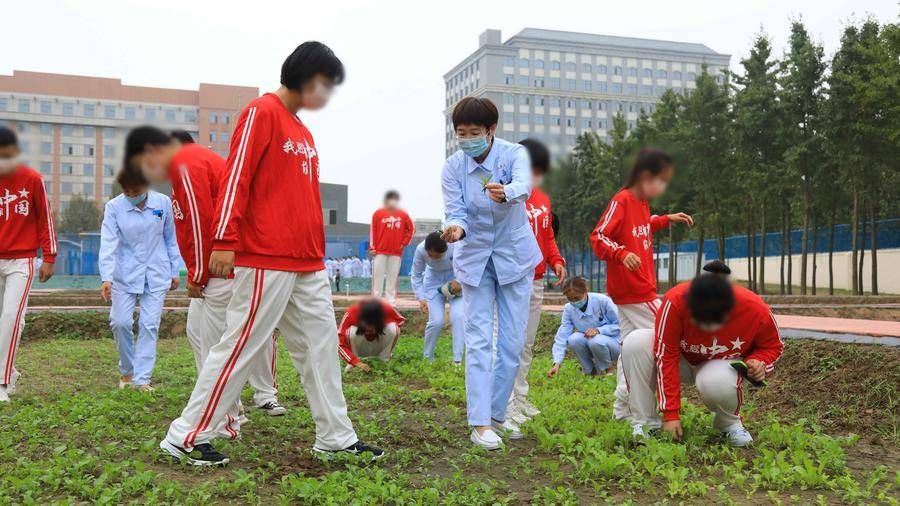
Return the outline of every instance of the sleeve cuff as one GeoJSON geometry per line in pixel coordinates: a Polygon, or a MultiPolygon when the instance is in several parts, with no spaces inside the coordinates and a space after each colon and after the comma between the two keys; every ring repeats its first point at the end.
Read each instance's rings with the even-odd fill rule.
{"type": "Polygon", "coordinates": [[[619,250],[615,253],[615,257],[617,261],[621,262],[625,259],[624,258],[629,252],[623,248],[619,250]]]}
{"type": "Polygon", "coordinates": [[[666,422],[671,421],[675,421],[680,419],[679,410],[664,410],[663,413],[663,420],[666,422]]]}
{"type": "Polygon", "coordinates": [[[57,255],[45,255],[47,254],[43,255],[43,262],[46,263],[55,264],[56,256],[57,255]]]}
{"type": "Polygon", "coordinates": [[[235,251],[236,247],[236,241],[215,240],[212,247],[213,251],[235,251]]]}

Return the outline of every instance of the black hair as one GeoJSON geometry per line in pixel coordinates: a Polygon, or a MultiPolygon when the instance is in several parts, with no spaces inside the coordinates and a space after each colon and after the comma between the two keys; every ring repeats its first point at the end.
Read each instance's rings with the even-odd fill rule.
{"type": "Polygon", "coordinates": [[[560,221],[558,216],[555,212],[551,211],[551,227],[554,233],[554,236],[557,236],[559,232],[560,226],[560,221]]]}
{"type": "Polygon", "coordinates": [[[137,190],[149,186],[149,184],[143,176],[139,168],[132,168],[128,165],[125,165],[118,173],[116,177],[116,182],[121,186],[123,190],[137,190]]]}
{"type": "Polygon", "coordinates": [[[532,170],[542,174],[548,172],[550,168],[550,153],[547,147],[541,142],[535,139],[528,138],[518,142],[527,149],[531,162],[532,170]]]}
{"type": "Polygon", "coordinates": [[[4,126],[0,126],[0,147],[14,146],[18,146],[18,141],[16,133],[11,129],[4,126]]]}
{"type": "Polygon", "coordinates": [[[664,151],[650,147],[643,147],[636,155],[627,181],[624,187],[631,187],[637,183],[642,173],[649,172],[654,175],[657,175],[667,168],[672,167],[673,163],[672,157],[664,151]]]}
{"type": "Polygon", "coordinates": [[[337,84],[343,82],[345,75],[344,67],[341,61],[328,46],[317,41],[307,41],[296,47],[292,53],[284,60],[281,70],[280,83],[289,89],[297,91],[312,78],[320,74],[337,84]]]}
{"type": "Polygon", "coordinates": [[[385,322],[385,316],[383,306],[381,301],[373,298],[360,302],[360,306],[359,321],[365,324],[366,327],[375,331],[380,334],[384,330],[385,322]]]}
{"type": "Polygon", "coordinates": [[[448,247],[447,243],[441,236],[441,232],[435,231],[428,234],[425,239],[424,246],[425,250],[437,253],[443,253],[447,251],[448,247]]]}
{"type": "Polygon", "coordinates": [[[587,279],[581,276],[575,276],[566,279],[563,283],[560,291],[564,294],[571,290],[575,290],[579,292],[587,293],[589,290],[589,284],[587,279]]]}
{"type": "Polygon", "coordinates": [[[170,132],[171,137],[177,140],[183,144],[192,144],[196,142],[188,131],[180,129],[175,129],[170,132]]]}
{"type": "MultiPolygon", "coordinates": [[[[699,323],[719,324],[724,322],[726,317],[734,307],[735,301],[732,285],[727,276],[713,270],[708,271],[694,278],[691,282],[687,296],[687,302],[692,318],[699,323]]],[[[713,261],[706,265],[715,269],[721,267],[713,261]]],[[[730,271],[725,265],[725,270],[730,271]]]]}
{"type": "Polygon", "coordinates": [[[400,195],[398,191],[392,189],[387,191],[384,195],[384,200],[395,199],[399,200],[400,199],[400,195]]]}
{"type": "Polygon", "coordinates": [[[702,270],[711,274],[715,274],[719,275],[728,276],[731,274],[731,270],[727,264],[721,260],[716,259],[709,262],[703,266],[702,270]]]}
{"type": "Polygon", "coordinates": [[[490,100],[486,98],[466,97],[458,102],[454,108],[452,115],[452,120],[454,129],[462,125],[476,125],[481,126],[487,129],[497,124],[499,120],[499,113],[496,105],[490,100]]]}
{"type": "Polygon", "coordinates": [[[153,126],[145,125],[132,129],[128,134],[125,141],[124,167],[129,167],[131,159],[136,156],[144,153],[147,145],[159,146],[166,145],[172,142],[172,137],[162,130],[153,126]]]}

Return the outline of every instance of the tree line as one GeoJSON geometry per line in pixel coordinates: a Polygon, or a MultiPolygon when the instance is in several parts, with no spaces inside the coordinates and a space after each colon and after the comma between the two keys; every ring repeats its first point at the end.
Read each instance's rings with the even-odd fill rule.
{"type": "Polygon", "coordinates": [[[623,184],[631,155],[642,146],[650,145],[669,151],[676,161],[676,176],[666,194],[653,204],[656,214],[686,210],[695,216],[695,228],[674,227],[654,238],[669,244],[669,286],[676,280],[676,244],[687,239],[697,239],[698,251],[695,272],[700,273],[704,239],[716,239],[718,258],[724,258],[726,236],[747,235],[748,286],[761,293],[777,279],[780,293],[791,294],[794,269],[799,269],[800,294],[816,294],[816,248],[810,244],[825,233],[828,243],[828,294],[834,294],[833,263],[835,225],[848,221],[851,231],[852,293],[878,292],[877,259],[877,220],[897,215],[900,202],[900,25],[867,20],[845,26],[838,51],[829,59],[799,19],[792,21],[788,43],[781,58],[774,55],[771,40],[763,31],[757,35],[738,72],[726,71],[721,83],[704,68],[690,93],[665,92],[651,113],[643,110],[631,130],[622,115],[615,115],[605,143],[594,131],[581,134],[572,153],[551,172],[549,186],[556,214],[563,217],[558,240],[566,248],[583,248],[587,239],[586,225],[595,223],[610,198],[623,184]],[[765,273],[766,232],[782,232],[779,273],[765,273]],[[790,230],[801,229],[799,267],[794,265],[790,230]],[[871,280],[863,280],[863,259],[870,254],[871,280]],[[865,247],[864,236],[868,235],[869,252],[865,247]]]}

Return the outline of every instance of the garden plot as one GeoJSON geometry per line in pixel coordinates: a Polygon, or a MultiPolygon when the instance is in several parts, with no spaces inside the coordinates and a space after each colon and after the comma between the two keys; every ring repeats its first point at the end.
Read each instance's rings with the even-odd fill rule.
{"type": "MultiPolygon", "coordinates": [[[[412,320],[391,364],[375,363],[372,375],[354,371],[343,376],[351,417],[361,437],[390,451],[377,465],[357,466],[351,461],[325,463],[312,456],[313,424],[286,351],[279,350],[279,399],[290,408],[286,417],[272,418],[251,410],[241,440],[218,443],[233,460],[227,468],[200,470],[171,465],[158,456],[157,443],[188,397],[195,376],[192,357],[184,338],[161,339],[154,395],[113,390],[116,378],[114,346],[107,336],[97,321],[78,326],[76,313],[48,322],[35,315],[18,357],[23,383],[13,403],[0,408],[0,503],[95,502],[185,503],[420,504],[569,504],[674,502],[695,503],[897,503],[900,479],[897,396],[900,350],[791,340],[768,389],[747,393],[751,407],[744,417],[758,444],[740,451],[723,445],[710,427],[710,416],[689,400],[685,409],[686,442],[674,443],[661,439],[636,448],[630,441],[630,428],[610,419],[614,378],[592,379],[578,375],[573,359],[553,381],[543,375],[550,365],[547,351],[554,317],[543,321],[531,380],[534,402],[545,413],[524,427],[526,438],[492,454],[472,447],[466,435],[463,372],[449,364],[449,339],[441,339],[436,364],[421,360],[420,318],[412,320]],[[41,332],[62,332],[68,339],[50,339],[41,332]]],[[[171,321],[169,335],[178,336],[177,321],[171,321]]]]}

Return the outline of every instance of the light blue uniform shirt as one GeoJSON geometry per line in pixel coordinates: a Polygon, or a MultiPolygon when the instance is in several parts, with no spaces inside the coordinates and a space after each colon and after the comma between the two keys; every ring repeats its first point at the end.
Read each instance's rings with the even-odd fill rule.
{"type": "Polygon", "coordinates": [[[442,189],[445,208],[445,225],[459,225],[466,233],[464,238],[458,242],[454,257],[454,266],[458,280],[468,285],[478,286],[488,261],[492,259],[499,285],[506,285],[531,274],[542,258],[534,233],[527,219],[525,203],[530,194],[532,178],[530,160],[525,147],[495,137],[490,152],[481,165],[460,150],[446,160],[442,173],[442,189]],[[502,203],[493,202],[484,190],[481,179],[489,175],[492,181],[504,184],[507,201],[502,203]]]}
{"type": "Polygon", "coordinates": [[[448,243],[448,249],[441,259],[436,260],[429,257],[425,248],[425,242],[421,241],[416,248],[410,273],[410,279],[413,290],[418,300],[428,300],[441,286],[454,278],[452,262],[456,243],[448,243]]]}
{"type": "Polygon", "coordinates": [[[112,198],[105,206],[99,255],[100,274],[103,281],[112,281],[117,290],[129,293],[140,294],[145,292],[145,288],[151,292],[169,290],[173,278],[178,277],[182,262],[177,245],[170,197],[154,191],[149,191],[143,208],[134,206],[122,195],[112,198]]]}
{"type": "Polygon", "coordinates": [[[583,312],[571,303],[564,305],[561,321],[561,325],[556,334],[554,344],[552,348],[552,355],[554,363],[561,363],[565,357],[569,336],[575,331],[582,333],[591,328],[597,329],[602,335],[619,340],[620,331],[617,307],[608,296],[597,293],[588,293],[588,305],[583,312]]]}

